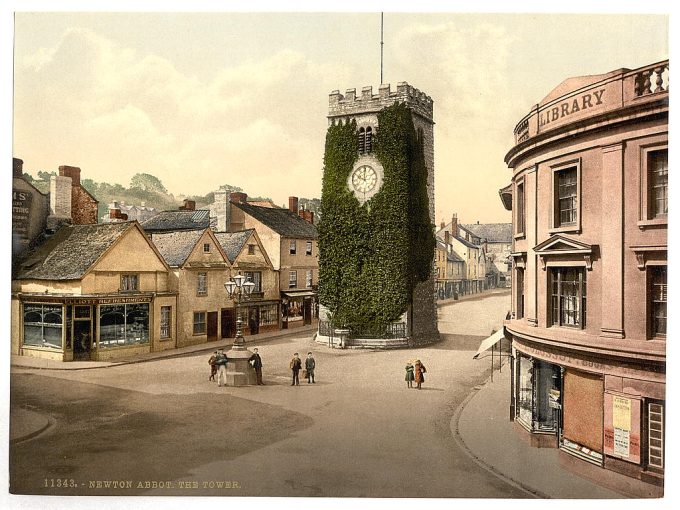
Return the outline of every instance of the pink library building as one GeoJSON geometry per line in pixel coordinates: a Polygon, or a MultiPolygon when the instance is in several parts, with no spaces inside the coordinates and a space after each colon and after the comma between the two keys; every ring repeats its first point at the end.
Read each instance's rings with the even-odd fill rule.
{"type": "Polygon", "coordinates": [[[512,314],[505,324],[505,335],[512,343],[511,419],[531,447],[558,447],[561,461],[578,473],[630,495],[652,497],[663,495],[665,431],[665,382],[666,364],[669,63],[664,61],[634,70],[620,69],[603,74],[566,79],[530,110],[515,128],[515,143],[504,159],[512,171],[512,184],[500,191],[504,205],[513,210],[512,283],[512,314]]]}

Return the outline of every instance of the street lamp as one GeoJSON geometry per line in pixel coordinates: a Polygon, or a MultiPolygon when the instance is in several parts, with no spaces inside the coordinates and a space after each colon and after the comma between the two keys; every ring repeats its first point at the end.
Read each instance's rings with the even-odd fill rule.
{"type": "Polygon", "coordinates": [[[241,318],[240,309],[241,301],[248,300],[255,287],[254,283],[239,273],[231,278],[224,285],[229,298],[236,301],[236,313],[237,317],[236,324],[237,329],[235,338],[231,349],[226,353],[228,361],[227,364],[227,385],[232,386],[242,386],[256,383],[256,376],[254,371],[250,365],[249,360],[252,354],[245,346],[245,342],[242,331],[243,322],[241,318]]]}

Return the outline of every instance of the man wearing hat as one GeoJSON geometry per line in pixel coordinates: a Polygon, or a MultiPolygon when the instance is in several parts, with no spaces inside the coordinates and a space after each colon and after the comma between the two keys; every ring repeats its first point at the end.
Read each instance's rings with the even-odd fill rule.
{"type": "Polygon", "coordinates": [[[218,368],[218,386],[222,386],[222,382],[226,387],[227,373],[227,357],[222,348],[218,349],[217,356],[215,362],[218,368]]]}
{"type": "Polygon", "coordinates": [[[215,376],[217,373],[217,366],[215,362],[217,358],[218,352],[219,351],[214,351],[214,352],[208,361],[210,368],[210,372],[209,381],[215,381],[215,376]]]}
{"type": "Polygon", "coordinates": [[[312,355],[312,352],[309,352],[305,361],[305,368],[307,375],[308,384],[311,383],[315,383],[314,378],[315,360],[312,355]]]}
{"type": "Polygon", "coordinates": [[[298,353],[296,352],[293,357],[289,365],[292,371],[292,385],[299,385],[299,372],[302,366],[302,363],[298,353]]]}

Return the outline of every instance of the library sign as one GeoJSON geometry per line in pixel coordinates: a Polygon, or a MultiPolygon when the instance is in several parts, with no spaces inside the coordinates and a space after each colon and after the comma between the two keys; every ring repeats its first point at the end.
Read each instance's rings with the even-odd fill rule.
{"type": "Polygon", "coordinates": [[[544,131],[601,113],[620,106],[621,100],[620,94],[616,92],[615,81],[605,84],[600,83],[589,89],[567,94],[545,105],[540,106],[538,112],[538,132],[544,131]]]}

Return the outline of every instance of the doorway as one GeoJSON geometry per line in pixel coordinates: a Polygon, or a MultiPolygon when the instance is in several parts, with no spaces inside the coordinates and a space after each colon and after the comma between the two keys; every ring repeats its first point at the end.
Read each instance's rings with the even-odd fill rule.
{"type": "Polygon", "coordinates": [[[207,341],[217,341],[218,337],[218,312],[207,312],[207,341]]]}
{"type": "Polygon", "coordinates": [[[74,360],[81,361],[90,360],[92,351],[92,335],[91,320],[75,320],[73,328],[73,350],[74,360]]]}
{"type": "Polygon", "coordinates": [[[232,309],[221,309],[221,339],[230,338],[234,338],[236,333],[235,327],[234,310],[232,309]]]}

